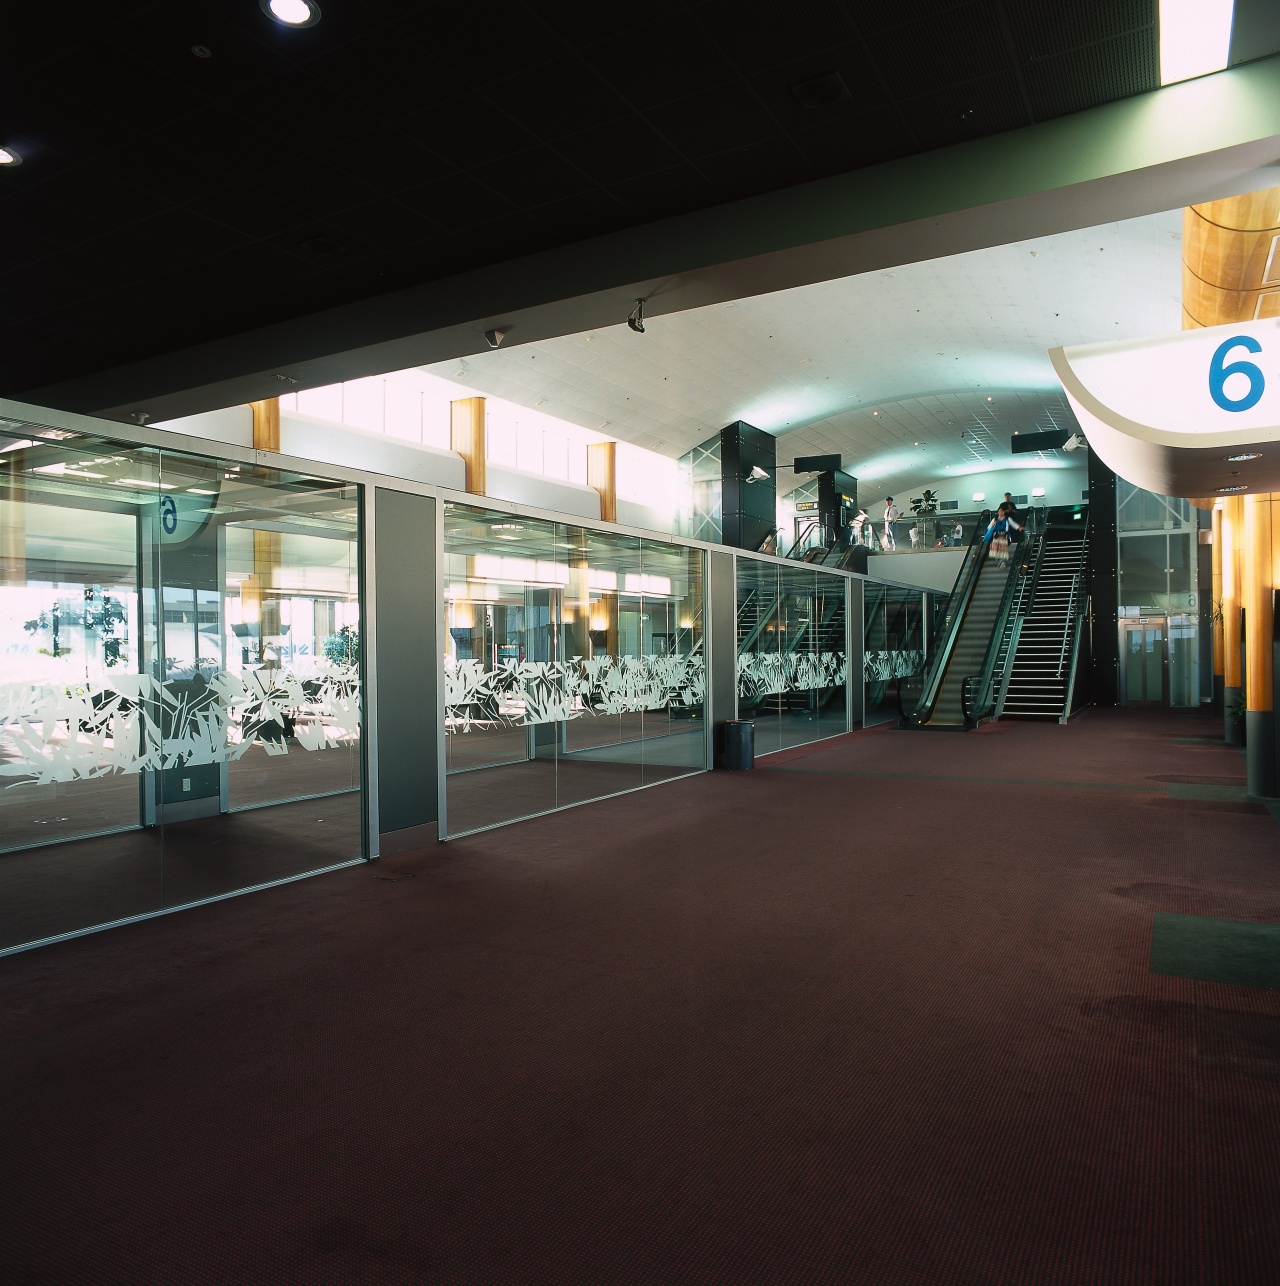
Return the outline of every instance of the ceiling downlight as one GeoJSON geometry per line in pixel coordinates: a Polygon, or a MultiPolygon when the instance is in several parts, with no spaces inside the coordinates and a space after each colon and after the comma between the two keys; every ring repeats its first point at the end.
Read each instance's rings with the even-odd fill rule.
{"type": "Polygon", "coordinates": [[[260,7],[265,14],[281,25],[296,28],[303,28],[313,26],[320,20],[321,14],[319,5],[313,0],[260,0],[260,7]]]}

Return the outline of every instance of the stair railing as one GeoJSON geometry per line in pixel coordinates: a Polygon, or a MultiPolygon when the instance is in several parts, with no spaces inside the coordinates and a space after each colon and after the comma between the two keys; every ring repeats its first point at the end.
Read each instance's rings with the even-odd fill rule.
{"type": "Polygon", "coordinates": [[[902,709],[903,697],[900,685],[899,695],[903,726],[924,726],[931,717],[961,627],[974,593],[988,548],[984,537],[993,513],[989,510],[984,510],[974,530],[945,613],[935,635],[917,703],[909,713],[902,709]]]}
{"type": "Polygon", "coordinates": [[[1061,724],[1067,723],[1071,716],[1074,697],[1074,690],[1078,666],[1078,657],[1085,624],[1089,608],[1089,599],[1087,595],[1083,602],[1081,611],[1075,619],[1075,626],[1072,632],[1072,643],[1070,657],[1070,668],[1064,698],[1063,712],[1059,718],[1061,724]]]}

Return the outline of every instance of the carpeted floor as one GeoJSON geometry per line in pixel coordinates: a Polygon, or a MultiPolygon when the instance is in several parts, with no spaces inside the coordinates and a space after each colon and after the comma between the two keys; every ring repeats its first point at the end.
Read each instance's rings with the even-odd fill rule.
{"type": "Polygon", "coordinates": [[[1280,1264],[1280,991],[1152,973],[1152,924],[1157,913],[1280,923],[1280,832],[1269,808],[1244,797],[1241,753],[1214,743],[1212,721],[1158,714],[1088,713],[1070,726],[1011,724],[963,737],[879,730],[772,757],[751,773],[702,775],[376,863],[0,961],[1,1146],[8,1181],[0,1212],[0,1267],[12,1282],[675,1283],[1273,1283],[1280,1264]]]}

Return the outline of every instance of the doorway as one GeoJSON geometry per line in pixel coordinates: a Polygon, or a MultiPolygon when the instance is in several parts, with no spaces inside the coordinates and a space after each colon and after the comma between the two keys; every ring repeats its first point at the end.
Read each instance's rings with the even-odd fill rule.
{"type": "Polygon", "coordinates": [[[1168,621],[1164,616],[1154,616],[1121,621],[1121,705],[1169,705],[1168,658],[1168,621]]]}

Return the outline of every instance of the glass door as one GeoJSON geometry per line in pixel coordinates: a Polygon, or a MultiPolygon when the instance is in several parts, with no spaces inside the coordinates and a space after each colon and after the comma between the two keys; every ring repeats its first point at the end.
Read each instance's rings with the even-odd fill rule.
{"type": "Polygon", "coordinates": [[[1164,616],[1121,621],[1122,641],[1122,705],[1168,705],[1168,626],[1164,616]]]}

